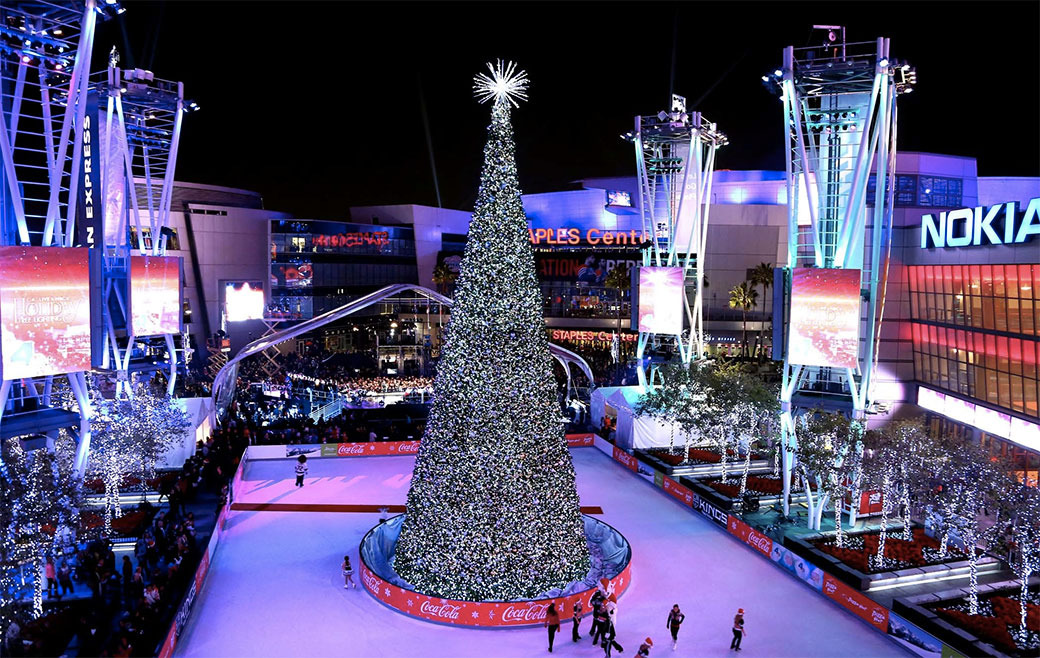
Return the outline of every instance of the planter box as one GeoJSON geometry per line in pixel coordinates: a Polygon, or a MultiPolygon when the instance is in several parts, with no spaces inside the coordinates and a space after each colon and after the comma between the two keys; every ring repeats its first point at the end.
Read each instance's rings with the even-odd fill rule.
{"type": "MultiPolygon", "coordinates": [[[[722,467],[720,463],[702,463],[688,464],[675,466],[661,459],[653,453],[645,450],[636,450],[635,453],[637,457],[658,470],[674,477],[684,476],[715,477],[722,477],[722,467]]],[[[772,463],[767,460],[753,460],[750,465],[751,472],[757,474],[772,472],[772,463]]],[[[727,471],[731,474],[735,471],[742,472],[743,462],[738,460],[732,460],[727,463],[727,471]]]]}

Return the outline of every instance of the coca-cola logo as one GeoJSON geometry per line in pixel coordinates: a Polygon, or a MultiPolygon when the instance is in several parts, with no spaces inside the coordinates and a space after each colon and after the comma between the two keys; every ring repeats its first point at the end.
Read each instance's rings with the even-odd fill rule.
{"type": "Polygon", "coordinates": [[[627,453],[615,447],[614,450],[614,459],[634,470],[637,468],[636,459],[627,453]]]}
{"type": "Polygon", "coordinates": [[[439,618],[455,620],[459,618],[461,607],[452,605],[446,603],[439,605],[434,605],[429,602],[424,600],[420,606],[420,610],[423,614],[439,618]]]}
{"type": "Polygon", "coordinates": [[[375,593],[379,594],[380,580],[365,568],[362,568],[361,573],[363,582],[366,588],[375,593]]]}
{"type": "Polygon", "coordinates": [[[753,546],[762,552],[767,555],[771,552],[772,544],[771,539],[752,530],[748,533],[747,543],[753,546]]]}
{"type": "Polygon", "coordinates": [[[533,603],[523,607],[517,607],[510,605],[503,612],[501,618],[504,623],[517,622],[540,621],[545,619],[548,606],[548,604],[537,604],[533,603]]]}
{"type": "Polygon", "coordinates": [[[365,454],[364,453],[364,444],[357,444],[339,443],[337,449],[337,456],[341,457],[365,454]]]}
{"type": "Polygon", "coordinates": [[[398,449],[398,453],[403,454],[417,454],[419,447],[419,441],[411,441],[409,442],[403,442],[399,445],[398,449]]]}

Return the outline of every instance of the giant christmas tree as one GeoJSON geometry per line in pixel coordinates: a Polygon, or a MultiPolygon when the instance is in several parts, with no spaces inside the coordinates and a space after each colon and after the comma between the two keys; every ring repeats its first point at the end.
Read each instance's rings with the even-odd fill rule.
{"type": "Polygon", "coordinates": [[[541,298],[516,171],[510,112],[516,98],[525,99],[526,73],[500,63],[490,76],[477,75],[476,90],[481,102],[494,101],[479,189],[435,385],[435,400],[416,461],[403,525],[393,561],[397,572],[421,592],[446,598],[469,600],[505,600],[530,597],[586,576],[591,565],[575,485],[575,475],[565,440],[543,320],[541,298]]]}

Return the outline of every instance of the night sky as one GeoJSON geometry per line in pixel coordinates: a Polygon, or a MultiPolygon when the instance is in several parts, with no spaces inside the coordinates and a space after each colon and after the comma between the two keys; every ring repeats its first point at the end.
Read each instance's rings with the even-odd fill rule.
{"type": "Polygon", "coordinates": [[[475,199],[489,110],[472,99],[472,78],[490,59],[515,59],[531,76],[530,101],[514,112],[519,174],[524,192],[556,191],[583,177],[635,174],[633,151],[618,135],[631,128],[635,114],[652,114],[667,107],[672,65],[673,24],[678,21],[673,88],[730,136],[731,145],[719,151],[717,169],[783,169],[781,105],[763,86],[759,77],[780,65],[783,46],[807,46],[813,23],[847,26],[849,42],[891,37],[892,56],[917,66],[917,91],[900,98],[898,148],[977,157],[980,176],[1040,176],[1040,49],[1036,37],[1040,6],[1038,2],[712,3],[472,3],[140,2],[124,0],[125,14],[98,26],[93,69],[98,70],[112,44],[122,52],[121,66],[147,68],[161,78],[185,81],[186,94],[203,108],[186,116],[177,169],[178,180],[243,188],[262,192],[266,207],[304,218],[345,219],[348,206],[391,203],[436,204],[420,100],[424,94],[443,206],[470,210],[475,199]]]}

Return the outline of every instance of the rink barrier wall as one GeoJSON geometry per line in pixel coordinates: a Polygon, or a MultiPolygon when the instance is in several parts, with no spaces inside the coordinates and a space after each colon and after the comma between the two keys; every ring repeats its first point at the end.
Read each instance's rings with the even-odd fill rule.
{"type": "Polygon", "coordinates": [[[749,525],[662,471],[597,435],[594,440],[594,446],[611,458],[620,466],[650,482],[679,503],[709,518],[761,557],[766,558],[815,591],[826,597],[910,652],[923,657],[936,658],[965,658],[961,652],[922,629],[901,615],[878,603],[843,582],[817,565],[813,564],[749,525]]]}
{"type": "MultiPolygon", "coordinates": [[[[573,618],[573,605],[580,600],[586,617],[592,610],[591,599],[597,587],[563,596],[530,600],[490,602],[454,600],[431,596],[397,586],[378,575],[367,563],[362,550],[359,573],[363,587],[380,603],[403,614],[430,622],[463,627],[493,629],[514,628],[544,625],[548,605],[555,602],[561,624],[573,618]]],[[[619,573],[608,580],[605,590],[620,597],[631,584],[632,555],[630,546],[626,539],[627,560],[619,573]]],[[[587,517],[588,521],[608,528],[619,537],[623,537],[611,526],[602,521],[587,517]]],[[[363,547],[375,528],[362,541],[363,547]]]]}
{"type": "Polygon", "coordinates": [[[226,524],[231,511],[231,505],[242,482],[242,476],[247,458],[247,450],[241,457],[237,468],[228,487],[227,498],[219,513],[205,550],[202,554],[190,586],[181,599],[171,625],[157,654],[158,658],[171,658],[175,649],[179,637],[188,623],[194,603],[203,587],[214,555],[226,529],[226,524]]]}
{"type": "MultiPolygon", "coordinates": [[[[245,457],[250,461],[261,460],[283,459],[306,455],[308,459],[323,458],[416,455],[420,444],[420,440],[388,441],[312,444],[285,444],[248,446],[245,457]]],[[[567,447],[594,447],[596,435],[591,433],[566,434],[567,447]]]]}

